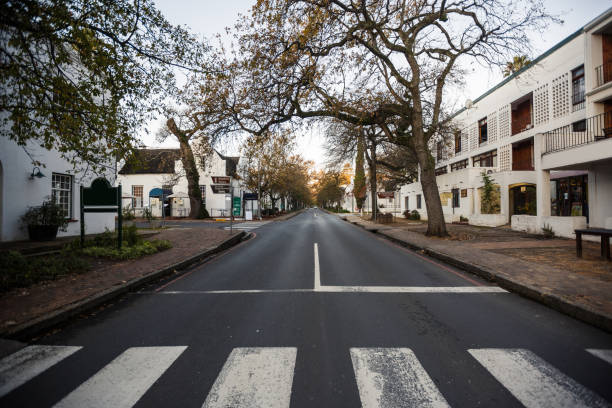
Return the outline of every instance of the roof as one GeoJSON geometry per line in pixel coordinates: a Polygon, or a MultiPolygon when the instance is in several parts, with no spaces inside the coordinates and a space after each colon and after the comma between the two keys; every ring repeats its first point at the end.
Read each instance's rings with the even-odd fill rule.
{"type": "Polygon", "coordinates": [[[119,174],[166,174],[175,172],[175,161],[180,159],[180,149],[138,149],[130,159],[128,159],[119,172],[119,174]]]}
{"type": "Polygon", "coordinates": [[[227,156],[223,155],[217,151],[215,149],[216,153],[220,156],[220,158],[226,161],[226,175],[236,178],[237,176],[237,167],[240,157],[232,156],[227,156]]]}
{"type": "MultiPolygon", "coordinates": [[[[539,62],[550,55],[554,52],[574,39],[584,32],[591,28],[605,19],[612,15],[612,8],[610,8],[567,37],[562,40],[536,58],[530,63],[511,75],[507,77],[499,83],[478,97],[473,101],[474,103],[478,102],[515,78],[527,70],[534,66],[539,62]]],[[[462,108],[451,116],[452,119],[466,110],[466,108],[462,108]]]]}

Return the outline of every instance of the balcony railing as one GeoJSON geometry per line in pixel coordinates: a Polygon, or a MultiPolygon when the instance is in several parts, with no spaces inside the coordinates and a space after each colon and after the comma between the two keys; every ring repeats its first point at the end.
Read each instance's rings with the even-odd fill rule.
{"type": "Polygon", "coordinates": [[[564,150],[569,148],[594,142],[612,137],[612,112],[606,112],[566,126],[564,126],[543,134],[544,140],[544,147],[543,154],[564,150]]]}
{"type": "Polygon", "coordinates": [[[595,68],[596,86],[598,87],[604,84],[612,81],[612,63],[607,63],[599,66],[595,68]]]}

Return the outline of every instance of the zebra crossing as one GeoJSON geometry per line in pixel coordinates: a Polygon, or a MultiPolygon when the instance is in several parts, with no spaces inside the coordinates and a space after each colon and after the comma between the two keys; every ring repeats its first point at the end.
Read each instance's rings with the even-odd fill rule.
{"type": "MultiPolygon", "coordinates": [[[[242,347],[231,351],[203,403],[202,408],[235,407],[253,407],[282,408],[290,405],[294,374],[298,349],[294,347],[242,347]]],[[[610,403],[597,394],[577,382],[528,349],[479,348],[465,350],[525,407],[610,407],[610,403]]],[[[406,348],[350,348],[349,352],[361,403],[364,408],[419,406],[424,407],[451,407],[412,349],[406,348]]],[[[54,405],[59,408],[86,407],[132,407],[181,356],[188,346],[170,346],[166,347],[130,347],[54,405]]],[[[32,345],[0,360],[0,406],[1,398],[77,352],[87,352],[81,347],[32,345]]],[[[612,349],[586,349],[584,351],[612,365],[612,349]]]]}
{"type": "MultiPolygon", "coordinates": [[[[240,230],[249,231],[256,229],[270,222],[271,221],[256,221],[254,222],[245,222],[237,223],[232,226],[232,229],[236,230],[240,230]]],[[[227,226],[222,229],[226,230],[230,230],[230,226],[227,226]]]]}

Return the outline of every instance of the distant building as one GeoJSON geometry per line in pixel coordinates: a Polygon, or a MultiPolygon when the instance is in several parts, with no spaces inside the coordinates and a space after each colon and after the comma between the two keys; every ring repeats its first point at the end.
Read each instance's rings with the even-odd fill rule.
{"type": "MultiPolygon", "coordinates": [[[[118,172],[117,183],[122,185],[124,196],[124,207],[130,206],[138,216],[142,215],[143,208],[150,208],[154,216],[158,217],[162,216],[162,200],[165,204],[166,216],[185,217],[189,215],[190,207],[188,196],[187,180],[184,174],[179,149],[139,149],[134,157],[125,163],[118,172]]],[[[211,155],[205,159],[205,165],[198,163],[200,189],[202,194],[203,204],[211,216],[230,216],[231,202],[229,194],[215,193],[212,189],[213,181],[212,177],[221,176],[233,177],[234,195],[239,197],[241,193],[240,185],[236,178],[236,173],[239,157],[227,157],[214,150],[211,155]]]]}
{"type": "MultiPolygon", "coordinates": [[[[454,118],[460,131],[433,146],[439,192],[446,221],[458,221],[461,216],[468,218],[471,224],[492,226],[511,224],[513,229],[539,233],[544,225],[551,226],[557,235],[573,237],[573,229],[589,226],[612,228],[612,8],[538,57],[529,65],[504,80],[459,111],[454,118]],[[495,214],[483,214],[482,171],[489,174],[498,190],[495,214]]],[[[402,186],[402,210],[418,210],[423,218],[428,218],[420,182],[402,186]]]]}

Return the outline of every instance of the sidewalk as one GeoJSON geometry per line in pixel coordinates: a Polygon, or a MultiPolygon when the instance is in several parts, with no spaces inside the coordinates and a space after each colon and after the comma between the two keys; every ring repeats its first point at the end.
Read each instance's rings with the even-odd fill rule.
{"type": "Polygon", "coordinates": [[[447,225],[452,237],[445,239],[425,236],[426,224],[403,222],[383,225],[363,220],[356,216],[343,216],[345,220],[410,248],[423,251],[431,256],[495,282],[502,287],[542,303],[573,317],[612,332],[612,263],[599,259],[599,243],[585,243],[584,259],[576,258],[574,241],[562,239],[545,240],[538,236],[502,229],[455,225],[447,225]]]}
{"type": "Polygon", "coordinates": [[[80,275],[68,275],[57,280],[39,283],[24,289],[16,289],[0,295],[0,337],[14,337],[21,338],[31,335],[102,304],[115,297],[127,292],[152,280],[177,271],[218,251],[238,243],[245,233],[237,232],[231,235],[226,230],[207,228],[174,228],[160,231],[154,238],[172,241],[173,248],[139,259],[124,261],[95,260],[90,271],[80,275]]]}

